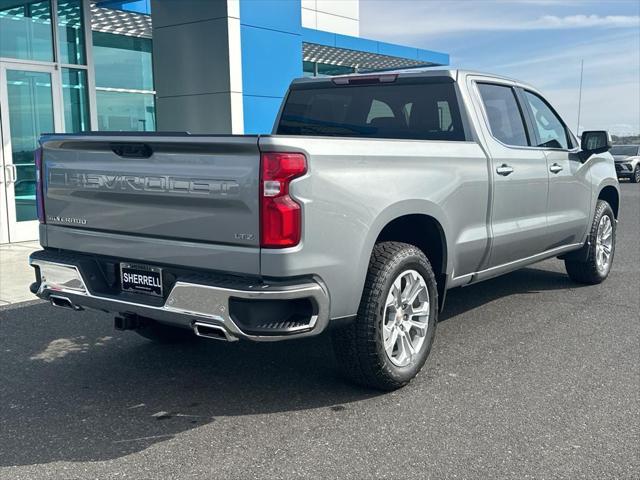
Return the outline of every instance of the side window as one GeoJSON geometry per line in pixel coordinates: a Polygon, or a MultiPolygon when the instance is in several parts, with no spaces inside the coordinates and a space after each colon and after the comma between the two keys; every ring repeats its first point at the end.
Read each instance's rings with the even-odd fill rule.
{"type": "Polygon", "coordinates": [[[453,127],[453,121],[449,104],[447,101],[437,101],[439,117],[440,129],[442,131],[450,131],[453,127]]]}
{"type": "Polygon", "coordinates": [[[535,120],[534,127],[536,129],[538,140],[534,141],[538,147],[568,149],[568,137],[566,129],[563,123],[544,100],[537,95],[528,91],[524,91],[525,97],[530,107],[535,120]]]}
{"type": "Polygon", "coordinates": [[[388,104],[382,101],[373,98],[371,105],[366,121],[367,124],[370,124],[374,119],[383,118],[394,118],[395,116],[388,104]]]}
{"type": "Polygon", "coordinates": [[[505,144],[513,146],[528,146],[529,144],[521,111],[516,99],[515,93],[511,87],[507,86],[492,84],[478,84],[479,91],[487,114],[490,128],[493,136],[505,144]]]}
{"type": "Polygon", "coordinates": [[[409,124],[411,112],[413,106],[413,102],[404,105],[402,109],[403,114],[405,121],[405,123],[409,124]]]}

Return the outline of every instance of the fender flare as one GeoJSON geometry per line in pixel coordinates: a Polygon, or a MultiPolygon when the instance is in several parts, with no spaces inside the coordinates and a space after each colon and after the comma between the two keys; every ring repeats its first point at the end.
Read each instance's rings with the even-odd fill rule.
{"type": "MultiPolygon", "coordinates": [[[[369,230],[357,265],[358,278],[360,283],[358,291],[363,290],[369,263],[375,243],[383,230],[389,223],[398,218],[409,215],[422,215],[432,217],[440,226],[444,240],[446,251],[446,265],[444,265],[445,273],[447,279],[452,269],[452,259],[448,252],[452,251],[450,243],[451,240],[447,234],[449,227],[447,218],[442,207],[428,200],[413,199],[399,201],[388,206],[376,217],[369,230]]],[[[434,272],[438,274],[442,272],[434,272]]]]}

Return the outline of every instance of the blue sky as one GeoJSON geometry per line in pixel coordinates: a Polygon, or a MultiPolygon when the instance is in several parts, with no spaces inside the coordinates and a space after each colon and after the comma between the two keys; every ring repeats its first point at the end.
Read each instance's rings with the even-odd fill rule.
{"type": "Polygon", "coordinates": [[[640,134],[640,0],[521,0],[517,1],[495,0],[360,0],[360,22],[361,36],[450,53],[452,66],[496,73],[518,78],[539,88],[556,107],[574,132],[577,124],[580,62],[584,58],[584,75],[580,129],[607,129],[616,134],[640,134]]]}

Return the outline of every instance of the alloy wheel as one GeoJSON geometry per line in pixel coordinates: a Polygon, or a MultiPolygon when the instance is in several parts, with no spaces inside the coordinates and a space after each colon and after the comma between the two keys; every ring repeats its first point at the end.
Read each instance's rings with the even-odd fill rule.
{"type": "Polygon", "coordinates": [[[598,270],[602,273],[606,273],[610,267],[613,250],[613,227],[611,219],[608,215],[603,215],[600,220],[598,227],[596,239],[596,262],[598,270]]]}
{"type": "Polygon", "coordinates": [[[385,303],[385,308],[382,323],[382,330],[384,348],[387,356],[392,363],[399,367],[405,367],[411,364],[424,345],[429,323],[430,307],[430,300],[426,282],[421,274],[415,270],[405,270],[398,275],[392,284],[385,303]]]}

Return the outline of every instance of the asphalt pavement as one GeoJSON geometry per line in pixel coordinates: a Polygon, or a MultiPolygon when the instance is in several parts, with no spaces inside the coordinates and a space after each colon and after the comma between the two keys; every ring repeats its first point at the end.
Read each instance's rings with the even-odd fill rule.
{"type": "Polygon", "coordinates": [[[353,386],[338,374],[327,337],[275,344],[225,343],[202,340],[186,345],[170,346],[156,345],[132,333],[114,331],[110,315],[59,310],[39,301],[0,307],[0,479],[151,478],[391,478],[640,479],[640,186],[625,183],[613,270],[605,284],[585,287],[569,281],[561,261],[551,260],[481,284],[449,292],[432,352],[422,373],[406,388],[387,395],[353,386]]]}

